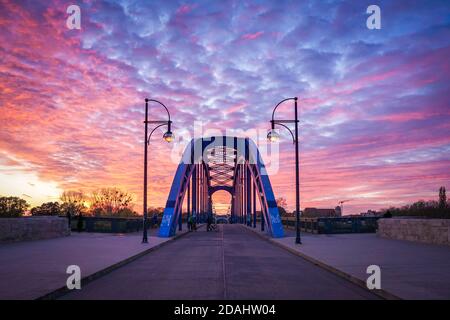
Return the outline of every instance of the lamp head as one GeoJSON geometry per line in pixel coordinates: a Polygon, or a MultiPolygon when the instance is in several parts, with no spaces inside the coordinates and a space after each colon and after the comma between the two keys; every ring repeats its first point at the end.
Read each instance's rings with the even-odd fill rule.
{"type": "Polygon", "coordinates": [[[169,143],[173,141],[175,137],[174,138],[174,134],[170,131],[166,131],[168,132],[164,133],[163,138],[165,141],[169,143]]]}
{"type": "Polygon", "coordinates": [[[268,141],[271,142],[278,142],[280,140],[280,136],[279,135],[276,131],[275,129],[272,129],[268,132],[267,137],[268,141]]]}

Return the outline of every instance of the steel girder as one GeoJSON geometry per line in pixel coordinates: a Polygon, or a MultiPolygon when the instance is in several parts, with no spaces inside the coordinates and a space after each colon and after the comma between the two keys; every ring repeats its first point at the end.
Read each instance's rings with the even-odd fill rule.
{"type": "Polygon", "coordinates": [[[177,226],[181,221],[182,207],[186,193],[191,193],[192,199],[186,199],[192,202],[192,206],[188,205],[196,216],[212,214],[212,206],[211,197],[213,193],[219,190],[228,191],[232,196],[231,210],[233,219],[237,222],[249,224],[251,220],[256,228],[256,199],[259,200],[261,211],[261,220],[270,235],[275,238],[283,237],[284,233],[275,198],[261,155],[256,145],[251,139],[226,136],[216,136],[192,140],[186,148],[176,171],[166,204],[158,236],[167,237],[175,235],[177,226]],[[191,184],[192,192],[186,192],[191,184]]]}

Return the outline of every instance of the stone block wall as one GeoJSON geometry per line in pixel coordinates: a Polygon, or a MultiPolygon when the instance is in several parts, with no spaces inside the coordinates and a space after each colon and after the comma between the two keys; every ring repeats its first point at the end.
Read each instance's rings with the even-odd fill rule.
{"type": "Polygon", "coordinates": [[[394,239],[413,241],[433,244],[450,245],[450,219],[414,219],[387,218],[378,220],[378,229],[377,233],[380,237],[394,239]]]}
{"type": "Polygon", "coordinates": [[[0,218],[0,242],[13,242],[29,240],[35,240],[52,238],[66,236],[70,235],[67,218],[46,216],[44,217],[32,217],[10,218],[0,218]]]}

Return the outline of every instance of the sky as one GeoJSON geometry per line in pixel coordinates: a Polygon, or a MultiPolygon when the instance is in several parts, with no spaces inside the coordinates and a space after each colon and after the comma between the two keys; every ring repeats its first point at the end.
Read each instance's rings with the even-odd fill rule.
{"type": "MultiPolygon", "coordinates": [[[[159,99],[170,109],[176,141],[172,146],[161,140],[162,131],[155,132],[150,145],[149,188],[151,206],[164,206],[181,151],[194,134],[194,126],[203,136],[212,131],[243,136],[252,130],[260,133],[256,140],[263,147],[273,107],[282,99],[295,96],[299,97],[301,207],[334,208],[340,200],[346,200],[344,213],[348,214],[406,204],[421,199],[436,199],[440,185],[450,187],[450,109],[449,105],[450,7],[448,1],[128,1],[18,1],[0,0],[0,195],[18,195],[33,205],[57,200],[62,190],[82,190],[87,192],[100,187],[118,187],[133,193],[137,211],[142,199],[144,97],[159,99]],[[377,4],[381,10],[381,30],[371,30],[366,27],[367,6],[377,4]],[[81,9],[81,29],[68,29],[66,7],[76,3],[81,9]]],[[[275,197],[286,197],[289,209],[294,209],[294,149],[286,130],[276,152],[263,158],[268,164],[278,160],[279,168],[270,174],[275,197]]],[[[293,116],[292,104],[286,103],[276,112],[280,118],[293,116]]],[[[157,105],[151,105],[151,119],[164,120],[165,114],[157,105]]]]}

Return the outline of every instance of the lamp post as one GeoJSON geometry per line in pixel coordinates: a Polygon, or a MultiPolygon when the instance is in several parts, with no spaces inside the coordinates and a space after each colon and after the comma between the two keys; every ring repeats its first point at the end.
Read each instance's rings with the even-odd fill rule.
{"type": "Polygon", "coordinates": [[[297,103],[298,97],[284,99],[279,102],[275,107],[272,114],[271,129],[268,133],[267,138],[270,142],[274,142],[278,141],[280,137],[275,130],[275,126],[278,125],[283,127],[287,129],[290,133],[292,137],[295,148],[296,174],[296,243],[301,245],[300,224],[300,204],[299,181],[299,151],[298,147],[299,143],[298,138],[298,108],[297,103]],[[275,112],[279,105],[290,100],[294,100],[295,114],[294,120],[275,120],[275,112]],[[293,133],[290,128],[284,124],[294,123],[295,127],[295,133],[293,133]]]}
{"type": "Polygon", "coordinates": [[[142,243],[148,243],[147,230],[147,220],[148,216],[147,211],[147,192],[148,158],[148,146],[150,142],[150,139],[154,131],[159,128],[166,125],[168,130],[164,133],[163,138],[166,142],[173,142],[174,136],[171,130],[171,125],[172,123],[168,109],[164,104],[159,101],[152,99],[145,98],[145,122],[144,120],[145,127],[144,152],[144,184],[143,207],[143,236],[142,243]],[[162,106],[166,111],[168,116],[168,120],[164,121],[148,121],[148,106],[149,102],[154,102],[162,106]],[[152,124],[156,124],[157,126],[153,128],[149,135],[148,132],[148,123],[152,124]]]}

